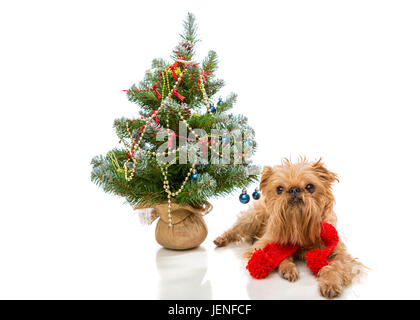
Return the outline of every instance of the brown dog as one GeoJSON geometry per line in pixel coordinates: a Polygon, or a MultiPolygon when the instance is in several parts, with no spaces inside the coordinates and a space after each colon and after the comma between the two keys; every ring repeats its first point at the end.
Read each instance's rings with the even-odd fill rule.
{"type": "MultiPolygon", "coordinates": [[[[282,161],[282,165],[271,167],[265,166],[261,177],[260,188],[262,195],[261,199],[253,203],[247,210],[242,213],[233,227],[214,240],[215,244],[220,247],[233,241],[248,240],[256,240],[252,248],[246,251],[244,255],[248,259],[256,249],[263,248],[267,243],[276,242],[283,244],[297,244],[301,247],[294,255],[281,262],[278,268],[280,275],[291,282],[298,280],[298,271],[292,259],[304,260],[306,252],[315,248],[322,248],[323,244],[320,238],[320,224],[324,221],[336,226],[336,216],[333,210],[334,199],[331,188],[332,184],[338,180],[337,175],[326,169],[321,160],[313,163],[309,162],[305,159],[300,159],[295,165],[286,159],[282,161]]],[[[347,252],[344,244],[341,240],[331,255],[329,264],[321,269],[317,277],[321,295],[328,298],[339,296],[342,292],[363,269],[363,265],[355,259],[347,252]]]]}

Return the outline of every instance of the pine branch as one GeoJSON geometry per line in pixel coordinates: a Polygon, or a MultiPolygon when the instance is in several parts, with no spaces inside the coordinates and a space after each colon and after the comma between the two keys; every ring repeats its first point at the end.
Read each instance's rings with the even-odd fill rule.
{"type": "Polygon", "coordinates": [[[202,63],[202,67],[210,76],[217,70],[218,66],[218,57],[215,51],[209,51],[207,56],[204,59],[202,63]]]}
{"type": "Polygon", "coordinates": [[[197,27],[196,20],[194,14],[188,12],[186,20],[183,21],[184,30],[182,34],[180,34],[181,38],[194,44],[199,41],[197,38],[197,27]]]}

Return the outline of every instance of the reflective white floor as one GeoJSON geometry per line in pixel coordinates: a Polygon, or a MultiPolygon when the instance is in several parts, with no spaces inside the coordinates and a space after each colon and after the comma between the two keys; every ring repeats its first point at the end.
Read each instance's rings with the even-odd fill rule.
{"type": "MultiPolygon", "coordinates": [[[[317,291],[317,283],[314,277],[302,262],[297,264],[301,276],[297,282],[291,283],[283,279],[274,270],[267,279],[257,280],[250,277],[240,256],[247,245],[241,244],[215,249],[210,246],[202,246],[192,250],[179,252],[161,248],[156,251],[156,266],[159,277],[157,294],[156,298],[163,299],[292,299],[321,299],[317,291]]],[[[360,296],[357,291],[358,285],[353,285],[345,291],[341,299],[356,299],[360,296]]]]}
{"type": "MultiPolygon", "coordinates": [[[[267,279],[259,280],[251,278],[245,268],[246,263],[240,256],[248,244],[232,245],[217,249],[211,241],[235,221],[237,213],[244,208],[236,199],[236,195],[212,202],[215,210],[205,217],[210,234],[201,246],[193,250],[181,251],[166,250],[157,244],[154,237],[154,226],[141,225],[137,216],[128,205],[122,205],[121,200],[99,192],[95,186],[88,185],[92,192],[78,193],[79,202],[73,202],[58,211],[50,210],[34,214],[30,211],[19,213],[11,211],[2,216],[6,221],[0,225],[0,258],[0,298],[16,299],[322,299],[318,293],[317,281],[303,263],[298,264],[300,279],[294,283],[289,283],[274,272],[267,279]]],[[[357,220],[350,216],[339,230],[348,234],[349,250],[372,269],[365,281],[348,288],[340,299],[418,298],[419,278],[402,265],[400,257],[394,258],[389,256],[390,247],[394,252],[401,251],[401,256],[408,257],[412,249],[393,245],[393,239],[388,236],[388,230],[392,226],[375,229],[375,237],[382,240],[381,245],[372,240],[370,228],[357,224],[357,220]]],[[[412,265],[416,263],[413,256],[412,265]]]]}

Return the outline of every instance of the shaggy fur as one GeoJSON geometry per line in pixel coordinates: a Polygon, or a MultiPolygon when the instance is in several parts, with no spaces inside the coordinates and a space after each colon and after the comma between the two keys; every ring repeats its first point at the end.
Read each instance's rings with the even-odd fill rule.
{"type": "MultiPolygon", "coordinates": [[[[220,247],[243,239],[255,241],[254,245],[243,254],[248,260],[255,249],[261,249],[269,242],[278,242],[282,244],[297,244],[301,248],[292,256],[281,262],[278,268],[279,274],[284,278],[292,282],[298,280],[298,271],[293,259],[305,260],[305,253],[316,248],[323,249],[323,244],[320,238],[320,225],[323,220],[335,226],[337,219],[333,210],[334,200],[331,188],[333,183],[338,180],[337,175],[327,170],[321,161],[310,162],[303,158],[295,164],[285,158],[280,165],[272,167],[265,166],[261,177],[260,188],[262,195],[261,199],[253,202],[246,211],[242,212],[236,223],[213,242],[220,247]],[[283,188],[279,195],[279,187],[283,188]],[[293,192],[297,188],[301,191],[293,192]]],[[[363,265],[350,255],[341,239],[337,246],[330,256],[330,263],[321,269],[317,276],[320,294],[325,297],[332,298],[339,296],[343,291],[363,269],[363,265]]]]}

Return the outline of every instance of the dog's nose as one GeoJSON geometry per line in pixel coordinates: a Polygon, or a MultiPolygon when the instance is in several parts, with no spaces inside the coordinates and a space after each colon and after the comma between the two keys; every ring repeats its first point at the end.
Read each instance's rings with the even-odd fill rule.
{"type": "Polygon", "coordinates": [[[289,192],[291,195],[297,197],[295,196],[299,195],[300,191],[301,191],[299,187],[291,187],[289,190],[289,192]]]}

